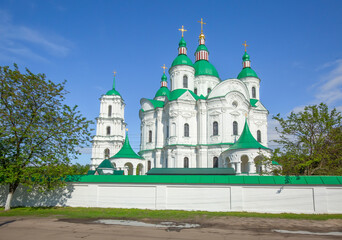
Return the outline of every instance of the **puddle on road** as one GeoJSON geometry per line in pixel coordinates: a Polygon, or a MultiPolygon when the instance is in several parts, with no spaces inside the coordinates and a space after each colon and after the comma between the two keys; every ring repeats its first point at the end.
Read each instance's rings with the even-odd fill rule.
{"type": "Polygon", "coordinates": [[[318,232],[302,231],[297,231],[281,230],[273,230],[271,231],[281,233],[298,234],[314,235],[327,236],[342,236],[342,232],[318,232]]]}
{"type": "Polygon", "coordinates": [[[198,224],[181,223],[167,222],[161,222],[158,224],[144,223],[144,222],[125,220],[117,220],[105,219],[102,219],[95,221],[95,223],[99,223],[113,225],[135,226],[142,227],[146,227],[165,228],[175,228],[179,229],[196,228],[201,226],[198,224]]]}

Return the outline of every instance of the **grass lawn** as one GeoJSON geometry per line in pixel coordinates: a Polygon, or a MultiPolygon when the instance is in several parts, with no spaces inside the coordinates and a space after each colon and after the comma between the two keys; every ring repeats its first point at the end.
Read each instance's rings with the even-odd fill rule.
{"type": "Polygon", "coordinates": [[[198,218],[227,217],[231,216],[240,217],[278,218],[293,219],[327,220],[328,219],[342,219],[342,214],[297,214],[283,213],[277,214],[242,212],[216,212],[194,211],[164,210],[153,210],[131,209],[100,208],[62,207],[17,207],[12,209],[9,211],[4,211],[4,208],[0,208],[0,217],[5,216],[24,216],[45,217],[68,218],[104,218],[137,220],[145,218],[159,220],[186,220],[198,218]]]}

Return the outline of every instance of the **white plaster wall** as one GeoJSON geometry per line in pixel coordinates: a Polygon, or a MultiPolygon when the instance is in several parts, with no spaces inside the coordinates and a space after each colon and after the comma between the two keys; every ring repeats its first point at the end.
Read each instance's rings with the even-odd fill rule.
{"type": "Polygon", "coordinates": [[[194,89],[194,77],[195,71],[193,67],[186,65],[177,65],[169,69],[171,87],[171,91],[175,90],[176,89],[183,89],[183,77],[185,74],[188,78],[188,88],[185,88],[193,91],[194,89]]]}
{"type": "MultiPolygon", "coordinates": [[[[23,188],[19,188],[15,194],[12,202],[12,206],[60,206],[83,207],[101,207],[124,208],[159,209],[199,210],[208,211],[236,211],[259,212],[278,213],[282,212],[297,213],[342,213],[342,186],[289,185],[285,186],[277,185],[235,185],[193,184],[144,184],[134,183],[130,184],[114,183],[76,183],[70,185],[64,189],[59,189],[52,192],[42,193],[36,191],[28,192],[23,188]]],[[[0,206],[4,206],[7,194],[6,187],[0,186],[0,206]]]]}

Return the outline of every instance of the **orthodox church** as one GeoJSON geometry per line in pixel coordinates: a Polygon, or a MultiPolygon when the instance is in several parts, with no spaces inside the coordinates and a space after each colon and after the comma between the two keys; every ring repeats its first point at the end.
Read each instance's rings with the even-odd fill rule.
{"type": "Polygon", "coordinates": [[[199,43],[195,54],[195,63],[187,55],[187,44],[184,38],[184,26],[179,30],[183,33],[178,46],[178,54],[169,68],[170,84],[169,88],[164,64],[164,72],[161,78],[161,86],[153,98],[142,98],[140,102],[141,106],[139,113],[141,121],[141,141],[139,154],[135,153],[129,144],[128,136],[125,132],[124,110],[125,104],[120,94],[115,88],[115,78],[113,88],[100,98],[100,114],[97,120],[97,132],[93,140],[92,159],[92,169],[94,170],[107,158],[117,170],[124,170],[126,174],[144,174],[152,168],[233,168],[236,174],[256,174],[261,171],[264,166],[258,165],[259,160],[262,156],[269,155],[270,151],[267,146],[267,121],[268,111],[260,101],[260,79],[251,66],[251,61],[246,49],[248,44],[244,43],[245,49],[242,59],[243,68],[236,78],[221,79],[216,69],[209,61],[209,52],[205,42],[205,36],[203,32],[203,20],[201,19],[201,32],[199,36],[199,43]]]}

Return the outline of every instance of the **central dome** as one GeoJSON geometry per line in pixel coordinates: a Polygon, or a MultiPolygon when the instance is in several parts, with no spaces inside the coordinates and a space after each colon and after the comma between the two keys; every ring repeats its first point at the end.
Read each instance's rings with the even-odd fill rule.
{"type": "Polygon", "coordinates": [[[194,63],[195,72],[195,76],[204,75],[209,75],[214,76],[218,78],[220,78],[219,77],[218,73],[216,69],[211,63],[206,60],[200,60],[194,63]]]}

